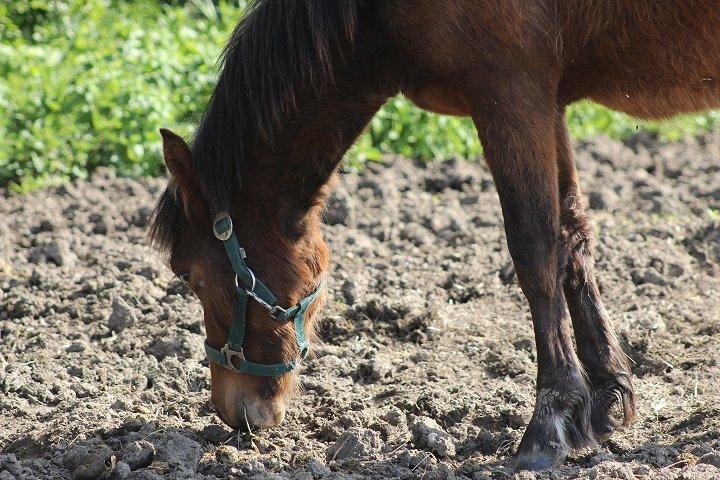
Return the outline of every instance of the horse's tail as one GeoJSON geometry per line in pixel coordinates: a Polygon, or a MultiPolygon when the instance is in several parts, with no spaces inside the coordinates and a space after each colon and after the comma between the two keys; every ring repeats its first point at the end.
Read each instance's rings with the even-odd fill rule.
{"type": "Polygon", "coordinates": [[[271,140],[275,128],[296,109],[295,96],[300,84],[318,91],[326,84],[333,81],[338,64],[343,61],[354,44],[359,28],[362,0],[258,0],[236,28],[224,52],[222,60],[224,66],[221,81],[227,90],[228,98],[249,103],[245,105],[255,111],[257,133],[267,140],[271,140]],[[241,101],[237,96],[244,97],[241,101]]]}

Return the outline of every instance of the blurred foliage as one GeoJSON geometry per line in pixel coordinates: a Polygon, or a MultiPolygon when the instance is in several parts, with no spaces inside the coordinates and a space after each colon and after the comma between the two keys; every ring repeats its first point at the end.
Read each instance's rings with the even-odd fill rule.
{"type": "Polygon", "coordinates": [[[168,125],[182,133],[189,133],[209,96],[216,77],[216,62],[221,48],[242,12],[244,3],[221,3],[216,7],[211,3],[196,1],[184,5],[104,0],[32,0],[0,5],[0,173],[0,183],[17,182],[16,188],[24,189],[69,178],[83,177],[99,165],[111,165],[122,175],[155,175],[161,172],[159,126],[168,125]]]}
{"type": "MultiPolygon", "coordinates": [[[[71,178],[84,177],[97,166],[112,165],[121,176],[156,175],[162,172],[158,128],[166,125],[185,135],[191,132],[209,96],[217,74],[217,58],[233,27],[247,8],[246,0],[150,0],[146,1],[110,0],[26,0],[0,3],[0,183],[22,191],[71,178]]],[[[378,161],[385,152],[430,160],[454,155],[473,159],[482,152],[472,121],[426,113],[401,97],[391,99],[372,121],[371,127],[348,154],[348,165],[359,168],[365,161],[378,161]]],[[[630,136],[640,127],[672,139],[712,128],[718,118],[715,114],[688,116],[663,124],[641,123],[588,102],[571,107],[568,116],[572,136],[583,138],[601,133],[620,138],[630,136]]]]}

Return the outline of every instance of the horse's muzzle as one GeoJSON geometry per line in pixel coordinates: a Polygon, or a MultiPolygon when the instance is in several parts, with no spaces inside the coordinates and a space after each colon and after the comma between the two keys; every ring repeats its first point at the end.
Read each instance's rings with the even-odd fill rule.
{"type": "Polygon", "coordinates": [[[224,405],[216,405],[219,417],[230,427],[242,429],[255,428],[262,429],[271,428],[279,425],[284,420],[285,414],[285,406],[283,400],[280,399],[276,400],[267,400],[245,401],[241,400],[228,402],[224,405]]]}

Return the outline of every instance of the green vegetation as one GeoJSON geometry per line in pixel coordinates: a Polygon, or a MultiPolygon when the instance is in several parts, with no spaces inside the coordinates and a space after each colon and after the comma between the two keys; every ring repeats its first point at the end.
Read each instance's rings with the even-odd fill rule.
{"type": "MultiPolygon", "coordinates": [[[[30,0],[0,3],[0,183],[22,191],[71,178],[84,177],[97,166],[110,165],[121,175],[156,175],[162,171],[158,127],[166,125],[185,135],[191,132],[215,82],[217,57],[229,34],[247,6],[247,1],[211,0],[164,1],[92,0],[30,0]]],[[[396,153],[428,160],[456,155],[473,158],[482,151],[470,120],[444,117],[421,111],[402,98],[392,99],[372,122],[371,129],[348,154],[351,166],[378,159],[382,153],[396,153]]],[[[639,122],[589,103],[576,106],[569,113],[571,133],[578,138],[602,133],[621,138],[634,133],[639,122]]],[[[659,125],[639,124],[639,128],[649,129],[671,138],[711,128],[718,119],[716,115],[698,115],[659,125]]]]}

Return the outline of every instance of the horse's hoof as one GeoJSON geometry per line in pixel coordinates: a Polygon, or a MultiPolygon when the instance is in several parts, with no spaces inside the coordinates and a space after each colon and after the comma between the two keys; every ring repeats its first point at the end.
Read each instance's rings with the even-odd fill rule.
{"type": "Polygon", "coordinates": [[[538,452],[535,456],[529,455],[518,456],[516,460],[516,466],[517,470],[525,470],[538,471],[552,468],[561,464],[565,460],[565,455],[550,454],[538,452]]]}
{"type": "Polygon", "coordinates": [[[591,400],[590,391],[584,381],[579,381],[574,385],[565,381],[566,390],[540,389],[537,395],[535,410],[518,448],[516,464],[519,469],[528,470],[541,470],[554,467],[562,463],[571,451],[596,445],[590,422],[590,414],[591,400]]]}
{"type": "Polygon", "coordinates": [[[572,449],[568,443],[565,435],[563,421],[559,417],[554,419],[548,418],[549,422],[541,421],[530,424],[524,435],[519,447],[516,459],[516,467],[520,470],[531,470],[535,471],[547,469],[560,465],[565,459],[572,449]]]}

